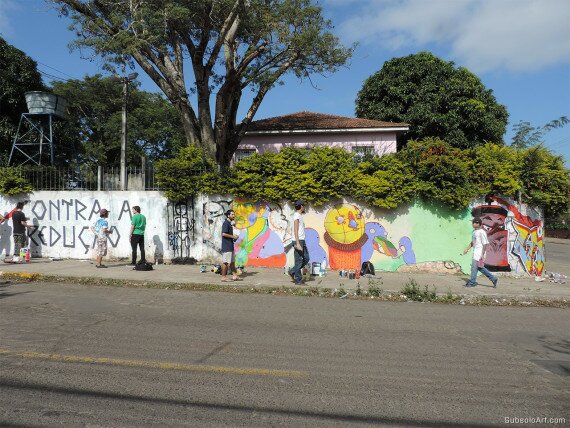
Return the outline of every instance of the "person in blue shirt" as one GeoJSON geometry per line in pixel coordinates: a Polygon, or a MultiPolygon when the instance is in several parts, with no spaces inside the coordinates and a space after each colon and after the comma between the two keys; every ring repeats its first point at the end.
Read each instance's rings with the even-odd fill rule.
{"type": "Polygon", "coordinates": [[[110,230],[108,222],[108,217],[109,211],[103,208],[99,211],[100,217],[95,223],[92,228],[93,231],[96,235],[96,268],[106,268],[107,266],[102,264],[102,259],[107,253],[107,243],[108,235],[112,233],[112,230],[110,230]]]}

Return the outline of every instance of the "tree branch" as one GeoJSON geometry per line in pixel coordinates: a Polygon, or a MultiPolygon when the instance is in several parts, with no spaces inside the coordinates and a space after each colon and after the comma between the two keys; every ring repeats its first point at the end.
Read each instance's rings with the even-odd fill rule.
{"type": "Polygon", "coordinates": [[[239,23],[234,23],[238,17],[238,11],[241,4],[242,0],[236,0],[230,12],[226,18],[223,25],[221,29],[217,40],[213,47],[209,58],[207,63],[205,67],[208,73],[210,73],[216,61],[222,46],[228,43],[227,39],[230,32],[233,28],[232,32],[234,36],[237,29],[237,24],[239,23]]]}
{"type": "Polygon", "coordinates": [[[253,119],[266,93],[270,90],[273,85],[280,77],[284,73],[289,69],[300,56],[297,52],[290,60],[285,63],[276,71],[271,80],[261,85],[260,90],[254,98],[247,113],[239,127],[239,133],[240,137],[243,136],[246,130],[247,126],[253,119]]]}

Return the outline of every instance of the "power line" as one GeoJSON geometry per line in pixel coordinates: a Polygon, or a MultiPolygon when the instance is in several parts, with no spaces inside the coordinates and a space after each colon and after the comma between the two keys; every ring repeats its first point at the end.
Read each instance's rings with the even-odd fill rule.
{"type": "Polygon", "coordinates": [[[39,61],[37,61],[37,63],[42,65],[46,67],[64,75],[73,79],[77,80],[76,78],[64,72],[39,61]]]}
{"type": "Polygon", "coordinates": [[[68,82],[69,80],[70,79],[66,79],[50,74],[38,69],[38,72],[50,78],[58,80],[64,82],[68,82]]]}

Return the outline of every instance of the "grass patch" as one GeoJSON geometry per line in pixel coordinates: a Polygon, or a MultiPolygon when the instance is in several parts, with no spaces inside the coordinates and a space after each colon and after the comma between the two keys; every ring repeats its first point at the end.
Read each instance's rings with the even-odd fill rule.
{"type": "Polygon", "coordinates": [[[406,297],[406,298],[413,301],[428,302],[432,302],[437,300],[437,296],[435,288],[430,292],[428,285],[425,285],[423,291],[414,279],[410,279],[404,286],[400,293],[406,297]]]}

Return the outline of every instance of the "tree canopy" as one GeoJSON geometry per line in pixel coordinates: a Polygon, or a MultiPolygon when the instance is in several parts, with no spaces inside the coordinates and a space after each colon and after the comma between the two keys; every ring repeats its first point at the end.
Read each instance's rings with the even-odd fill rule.
{"type": "MultiPolygon", "coordinates": [[[[99,163],[105,165],[115,166],[119,164],[120,155],[121,113],[124,100],[123,85],[100,75],[86,76],[83,80],[70,80],[66,82],[53,82],[53,92],[65,97],[68,102],[69,117],[61,124],[59,140],[64,142],[60,146],[76,146],[82,163],[99,163]]],[[[128,135],[127,144],[127,163],[131,165],[140,165],[140,157],[144,156],[152,161],[171,157],[185,142],[180,116],[171,104],[158,94],[140,91],[135,81],[129,87],[127,110],[128,135]]]]}
{"type": "Polygon", "coordinates": [[[268,91],[288,72],[302,79],[314,73],[326,74],[345,64],[352,52],[351,48],[343,47],[331,31],[332,23],[323,17],[320,7],[311,0],[215,0],[52,0],[63,14],[72,16],[74,30],[78,37],[74,46],[92,48],[95,54],[102,55],[109,64],[138,64],[152,79],[181,114],[187,143],[201,147],[220,164],[227,165],[268,91]],[[253,90],[253,98],[241,122],[237,118],[242,92],[247,89],[253,90]]]}
{"type": "Polygon", "coordinates": [[[410,123],[410,130],[404,137],[404,141],[434,137],[441,138],[457,148],[471,148],[488,142],[501,143],[506,129],[508,114],[505,106],[498,104],[491,90],[486,89],[478,77],[467,69],[463,67],[456,68],[454,62],[447,62],[428,52],[422,52],[404,57],[395,58],[385,63],[381,69],[366,80],[358,94],[356,102],[356,115],[362,118],[410,123]]]}
{"type": "Polygon", "coordinates": [[[37,69],[37,63],[23,52],[7,43],[4,39],[0,37],[0,163],[5,164],[7,160],[20,118],[21,113],[27,113],[27,108],[25,98],[25,92],[39,90],[45,90],[40,74],[37,69]]]}

